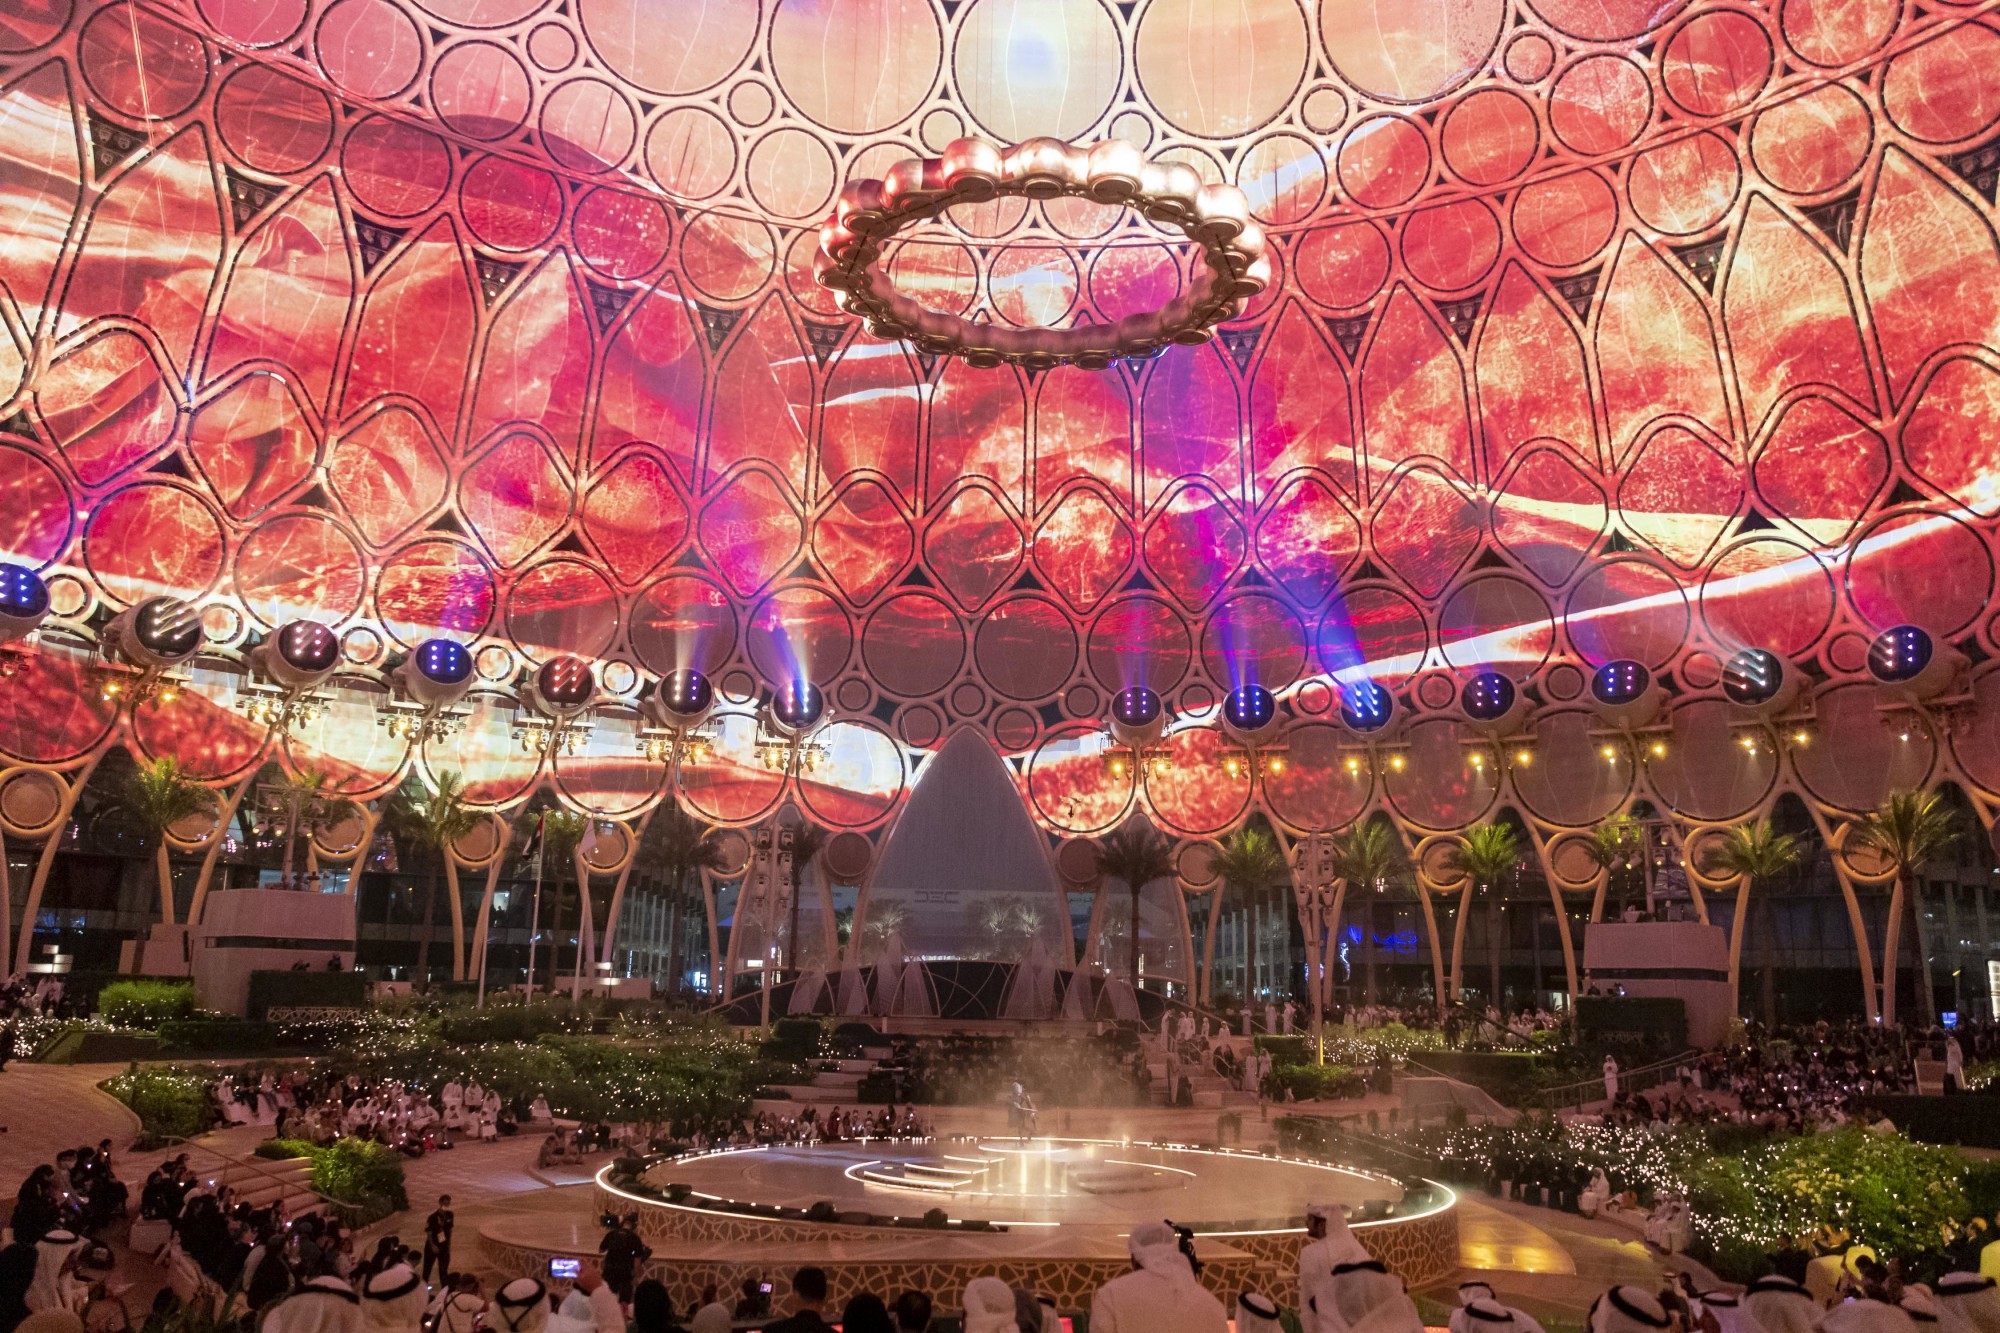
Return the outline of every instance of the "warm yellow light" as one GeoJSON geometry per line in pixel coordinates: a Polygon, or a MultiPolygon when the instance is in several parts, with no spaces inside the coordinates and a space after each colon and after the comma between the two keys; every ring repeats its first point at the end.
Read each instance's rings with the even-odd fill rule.
{"type": "Polygon", "coordinates": [[[1398,754],[1391,757],[1390,763],[1393,770],[1399,772],[1404,769],[1406,762],[1404,756],[1398,754]]]}
{"type": "Polygon", "coordinates": [[[1227,773],[1232,777],[1239,775],[1240,771],[1240,766],[1237,760],[1233,759],[1225,760],[1225,768],[1227,773]]]}
{"type": "Polygon", "coordinates": [[[1664,757],[1667,752],[1667,747],[1665,743],[1657,741],[1651,745],[1651,753],[1656,757],[1664,757]]]}
{"type": "Polygon", "coordinates": [[[1810,733],[1802,729],[1793,733],[1793,742],[1798,745],[1804,745],[1808,743],[1810,739],[1810,733]]]}
{"type": "Polygon", "coordinates": [[[1272,758],[1269,764],[1269,771],[1273,774],[1279,774],[1283,772],[1284,766],[1284,761],[1280,758],[1272,758]]]}
{"type": "Polygon", "coordinates": [[[1518,751],[1515,757],[1517,765],[1526,766],[1531,765],[1533,761],[1533,756],[1531,750],[1523,749],[1518,751]]]}
{"type": "Polygon", "coordinates": [[[1605,745],[1601,751],[1604,758],[1611,761],[1615,761],[1616,755],[1614,747],[1610,745],[1605,745]]]}
{"type": "Polygon", "coordinates": [[[1113,760],[1111,766],[1112,773],[1117,776],[1122,776],[1125,771],[1125,763],[1121,760],[1113,760]]]}
{"type": "Polygon", "coordinates": [[[1350,756],[1345,762],[1345,766],[1350,774],[1355,774],[1359,772],[1360,766],[1359,759],[1350,756]]]}

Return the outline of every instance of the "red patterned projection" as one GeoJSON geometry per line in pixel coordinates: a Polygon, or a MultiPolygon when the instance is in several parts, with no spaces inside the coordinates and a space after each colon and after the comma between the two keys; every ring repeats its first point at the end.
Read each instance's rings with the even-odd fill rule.
{"type": "MultiPolygon", "coordinates": [[[[829,699],[828,755],[795,794],[825,822],[873,829],[897,808],[922,756],[963,724],[1012,757],[1034,817],[1059,832],[1101,831],[1139,800],[1181,836],[1209,836],[1258,809],[1288,829],[1341,823],[1376,805],[1419,828],[1455,827],[1492,807],[1495,777],[1467,767],[1456,685],[1482,669],[1523,682],[1548,762],[1505,779],[1512,798],[1549,823],[1587,823],[1629,796],[1638,778],[1596,766],[1580,667],[1637,657],[1672,686],[1675,747],[1646,790],[1689,818],[1733,818],[1777,781],[1729,744],[1718,662],[1746,645],[1778,650],[1814,674],[1825,749],[1794,765],[1796,782],[1832,805],[1864,804],[1916,761],[1884,749],[1862,666],[1869,634],[1908,621],[1991,658],[2000,472],[2000,22],[1989,3],[1779,0],[1461,0],[1239,0],[843,0],[61,0],[0,12],[0,553],[51,580],[57,613],[0,691],[0,760],[66,764],[109,735],[225,782],[271,746],[373,792],[411,762],[464,769],[482,800],[515,801],[546,779],[575,803],[623,818],[658,798],[664,769],[641,753],[637,704],[653,679],[691,665],[715,678],[725,713],[713,759],[682,774],[682,798],[708,819],[762,818],[787,783],[758,765],[751,711],[774,679],[811,675],[829,699]],[[817,224],[841,183],[967,135],[1121,139],[1244,190],[1268,238],[1276,281],[1212,342],[1103,372],[977,370],[867,339],[811,280],[817,224]],[[110,719],[84,654],[109,613],[162,592],[201,601],[210,643],[180,702],[110,719]],[[320,725],[275,742],[233,706],[256,637],[300,615],[332,626],[346,652],[320,725]],[[467,640],[479,667],[467,726],[411,755],[373,720],[386,669],[432,634],[467,640]],[[509,738],[517,684],[558,653],[588,659],[604,689],[586,752],[543,767],[509,738]],[[1222,778],[1211,723],[1222,691],[1251,680],[1281,692],[1293,763],[1257,782],[1222,778]],[[1111,691],[1144,682],[1175,709],[1170,777],[1110,777],[1096,725],[1111,691]],[[1352,775],[1334,686],[1369,677],[1395,690],[1404,767],[1352,775]]],[[[1008,200],[954,209],[895,238],[882,259],[899,287],[955,314],[1018,325],[1100,324],[1172,299],[1190,275],[1178,232],[1091,202],[1008,200]]],[[[1991,727],[1979,720],[1923,753],[1992,788],[1991,727]]]]}

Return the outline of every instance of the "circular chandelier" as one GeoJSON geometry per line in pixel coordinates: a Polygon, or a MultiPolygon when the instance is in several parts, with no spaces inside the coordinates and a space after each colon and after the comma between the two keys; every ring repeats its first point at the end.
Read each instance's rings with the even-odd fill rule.
{"type": "Polygon", "coordinates": [[[1198,345],[1211,339],[1216,325],[1239,314],[1245,301],[1263,291],[1271,278],[1264,235],[1249,215],[1246,197],[1235,185],[1207,184],[1184,162],[1150,162],[1133,144],[1112,139],[1084,147],[1044,136],[1004,149],[977,137],[954,140],[938,158],[909,158],[894,164],[885,178],[848,182],[822,229],[813,276],[877,338],[907,341],[922,352],[959,357],[974,367],[992,368],[1008,362],[1034,369],[1066,364],[1101,370],[1117,360],[1155,357],[1171,345],[1198,345]],[[979,203],[1005,196],[1044,200],[1069,195],[1136,210],[1157,223],[1178,226],[1204,254],[1188,290],[1157,310],[1127,316],[1113,323],[1062,328],[1009,328],[932,310],[894,291],[879,265],[883,247],[894,235],[957,204],[979,203]]]}

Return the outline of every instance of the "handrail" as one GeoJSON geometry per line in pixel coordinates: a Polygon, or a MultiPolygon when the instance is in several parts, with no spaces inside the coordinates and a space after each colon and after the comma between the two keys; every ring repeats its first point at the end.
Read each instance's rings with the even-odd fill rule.
{"type": "Polygon", "coordinates": [[[242,1167],[287,1190],[301,1188],[326,1204],[335,1208],[351,1206],[324,1194],[311,1185],[309,1175],[304,1182],[282,1176],[262,1165],[262,1159],[232,1157],[211,1146],[185,1136],[165,1136],[154,1141],[159,1144],[171,1146],[176,1145],[205,1152],[230,1167],[242,1167]]]}
{"type": "MultiPolygon", "coordinates": [[[[1692,1057],[1699,1057],[1700,1051],[1690,1048],[1675,1055],[1647,1065],[1619,1071],[1618,1075],[1621,1091],[1637,1091],[1656,1086],[1665,1081],[1665,1077],[1653,1077],[1671,1069],[1676,1070],[1692,1057]]],[[[1602,1076],[1543,1090],[1541,1095],[1552,1111],[1573,1105],[1580,1107],[1587,1101],[1600,1099],[1582,1095],[1591,1090],[1602,1092],[1602,1076]]]]}

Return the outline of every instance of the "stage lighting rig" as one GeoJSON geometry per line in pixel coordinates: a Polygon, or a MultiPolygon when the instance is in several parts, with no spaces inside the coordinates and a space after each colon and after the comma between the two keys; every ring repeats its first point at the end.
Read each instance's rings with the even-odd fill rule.
{"type": "Polygon", "coordinates": [[[677,772],[684,762],[703,762],[713,751],[715,736],[705,724],[713,710],[715,699],[714,687],[705,674],[695,669],[678,669],[660,681],[653,694],[641,703],[641,713],[653,724],[640,730],[636,748],[651,761],[667,766],[671,772],[677,772]]]}
{"type": "Polygon", "coordinates": [[[1465,681],[1458,694],[1458,709],[1468,729],[1461,742],[1467,752],[1467,765],[1479,774],[1504,772],[1533,764],[1535,748],[1529,726],[1529,707],[1527,697],[1514,680],[1499,671],[1486,670],[1476,673],[1465,681]]]}
{"type": "Polygon", "coordinates": [[[19,649],[14,646],[36,630],[50,612],[50,598],[45,582],[35,570],[14,563],[0,563],[0,675],[12,676],[18,668],[19,649]]]}
{"type": "Polygon", "coordinates": [[[1269,689],[1254,683],[1238,685],[1225,697],[1221,712],[1221,725],[1224,736],[1231,743],[1220,751],[1220,761],[1225,772],[1232,778],[1248,773],[1254,778],[1282,774],[1288,763],[1288,747],[1277,743],[1281,718],[1276,697],[1269,689]]]}
{"type": "Polygon", "coordinates": [[[149,700],[168,705],[177,699],[183,680],[172,671],[192,658],[202,642],[201,611],[189,601],[163,596],[149,599],[117,614],[106,626],[98,643],[109,668],[100,691],[103,698],[121,706],[135,707],[149,700]]]}
{"type": "Polygon", "coordinates": [[[1866,667],[1881,696],[1880,709],[1886,725],[1905,740],[1918,731],[1933,735],[1965,726],[1973,714],[1974,701],[1969,685],[1969,659],[1948,643],[1939,642],[1928,630],[1913,624],[1900,624],[1881,631],[1870,643],[1866,667]]]}
{"type": "Polygon", "coordinates": [[[760,763],[766,768],[792,776],[811,773],[828,757],[827,747],[812,738],[826,715],[825,697],[817,684],[801,676],[774,689],[770,699],[758,715],[758,733],[755,744],[760,763]]]}
{"type": "Polygon", "coordinates": [[[324,714],[324,700],[315,690],[330,677],[340,658],[339,641],[331,629],[311,620],[290,621],[248,654],[253,671],[265,680],[245,682],[240,691],[240,705],[254,723],[282,732],[316,724],[324,714]]]}
{"type": "Polygon", "coordinates": [[[1671,725],[1656,722],[1669,695],[1647,666],[1633,659],[1614,659],[1599,666],[1589,680],[1588,700],[1605,725],[1589,732],[1598,743],[1599,757],[1608,765],[1667,759],[1671,751],[1671,725]]]}
{"type": "Polygon", "coordinates": [[[1815,733],[1814,713],[1804,674],[1786,657],[1767,649],[1746,646],[1732,654],[1724,663],[1721,686],[1724,697],[1747,718],[1731,723],[1738,744],[1749,754],[1795,750],[1811,743],[1815,733]]]}
{"type": "Polygon", "coordinates": [[[426,640],[389,675],[395,691],[379,718],[392,736],[420,744],[452,735],[463,726],[469,711],[457,706],[471,688],[474,671],[472,655],[465,646],[451,639],[435,638],[426,640]]]}
{"type": "Polygon", "coordinates": [[[1105,769],[1112,778],[1136,777],[1142,784],[1156,773],[1171,770],[1171,751],[1163,745],[1167,722],[1167,714],[1163,698],[1147,686],[1129,686],[1113,696],[1106,728],[1112,742],[1104,754],[1105,769]]]}
{"type": "Polygon", "coordinates": [[[521,695],[532,711],[518,716],[512,731],[524,751],[546,757],[576,755],[587,743],[591,730],[585,718],[597,695],[595,674],[587,662],[573,655],[555,657],[535,670],[521,695]]]}

